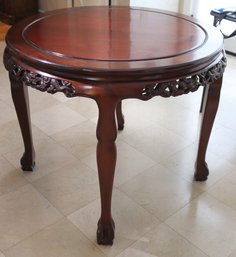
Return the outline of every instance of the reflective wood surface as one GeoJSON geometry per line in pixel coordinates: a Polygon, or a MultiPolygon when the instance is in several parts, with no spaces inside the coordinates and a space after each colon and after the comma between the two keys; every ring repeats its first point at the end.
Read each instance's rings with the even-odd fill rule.
{"type": "Polygon", "coordinates": [[[196,91],[201,86],[206,87],[208,91],[201,129],[196,164],[195,180],[202,181],[207,179],[209,172],[205,159],[207,147],[219,102],[223,74],[226,64],[221,33],[213,27],[208,27],[189,17],[173,13],[157,10],[122,7],[84,7],[82,8],[64,9],[34,16],[19,23],[11,28],[6,39],[7,46],[4,55],[4,64],[10,75],[12,94],[24,142],[25,151],[21,160],[22,170],[33,170],[35,163],[35,156],[31,132],[30,117],[27,86],[50,93],[63,92],[67,97],[84,96],[92,98],[96,101],[99,111],[99,116],[97,126],[97,164],[99,177],[101,197],[101,216],[98,223],[97,242],[105,245],[113,243],[115,226],[111,212],[111,206],[113,182],[116,163],[116,144],[117,130],[124,129],[124,118],[122,112],[122,99],[135,98],[142,100],[148,100],[156,96],[168,97],[181,95],[196,91]]]}
{"type": "MultiPolygon", "coordinates": [[[[91,83],[95,80],[103,82],[110,81],[114,83],[115,75],[119,76],[121,71],[129,76],[134,76],[136,81],[140,76],[143,81],[143,72],[152,79],[162,77],[166,74],[167,80],[175,72],[174,76],[181,76],[191,72],[198,71],[213,61],[221,51],[223,39],[220,33],[216,33],[216,29],[212,27],[204,28],[194,20],[189,17],[166,12],[122,7],[84,7],[79,8],[60,10],[36,16],[26,20],[13,27],[7,38],[7,42],[10,48],[16,55],[20,54],[23,61],[38,69],[53,72],[55,65],[59,70],[56,75],[67,75],[72,69],[73,77],[79,80],[83,74],[85,79],[91,83]],[[105,69],[113,73],[111,79],[109,75],[99,74],[100,69],[105,69]],[[93,76],[91,72],[88,77],[88,71],[96,72],[93,76]],[[194,67],[190,66],[194,61],[194,67]]],[[[127,78],[124,73],[122,77],[116,79],[124,82],[127,78]]]]}

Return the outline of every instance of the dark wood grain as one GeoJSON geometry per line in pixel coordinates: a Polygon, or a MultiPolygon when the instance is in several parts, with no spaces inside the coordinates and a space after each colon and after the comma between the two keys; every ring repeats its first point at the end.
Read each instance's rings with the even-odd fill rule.
{"type": "Polygon", "coordinates": [[[194,92],[201,86],[207,87],[209,91],[201,128],[196,166],[195,179],[201,181],[206,180],[209,172],[205,159],[207,147],[218,106],[223,74],[226,64],[223,46],[223,38],[220,32],[213,27],[206,26],[189,17],[173,13],[157,10],[122,7],[86,7],[60,10],[38,15],[25,20],[12,27],[7,36],[6,41],[7,45],[4,56],[4,63],[10,75],[13,97],[25,145],[25,153],[23,157],[23,168],[32,169],[34,162],[34,153],[30,127],[29,109],[25,86],[29,86],[49,93],[64,92],[67,97],[83,96],[90,97],[96,101],[99,111],[99,117],[97,127],[97,160],[101,197],[101,216],[98,223],[97,240],[98,244],[113,244],[115,224],[112,217],[111,206],[113,182],[116,163],[116,144],[117,130],[125,128],[121,105],[122,100],[128,98],[136,98],[142,100],[148,100],[155,96],[170,97],[194,92]]]}
{"type": "Polygon", "coordinates": [[[38,70],[48,72],[56,76],[68,77],[70,79],[75,79],[81,82],[97,83],[137,81],[170,80],[171,78],[182,77],[191,73],[195,73],[211,64],[221,51],[223,39],[216,29],[211,27],[204,29],[194,20],[188,17],[159,11],[132,9],[121,7],[97,7],[91,8],[87,7],[79,8],[54,11],[27,19],[13,27],[6,40],[14,55],[20,55],[23,62],[38,70]],[[109,70],[109,74],[102,71],[109,70]]]}

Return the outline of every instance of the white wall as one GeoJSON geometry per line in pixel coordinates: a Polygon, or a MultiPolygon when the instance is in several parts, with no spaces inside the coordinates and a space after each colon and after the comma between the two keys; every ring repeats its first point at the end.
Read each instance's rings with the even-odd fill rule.
{"type": "Polygon", "coordinates": [[[179,0],[130,0],[130,5],[133,6],[141,7],[154,8],[167,10],[177,12],[179,11],[179,0]]]}
{"type": "MultiPolygon", "coordinates": [[[[189,4],[189,0],[112,0],[112,4],[115,5],[128,5],[140,7],[144,7],[155,8],[173,11],[177,12],[181,9],[179,9],[181,1],[182,2],[186,2],[185,6],[189,4]]],[[[71,7],[73,1],[75,6],[99,5],[106,5],[108,4],[108,0],[59,0],[39,0],[39,9],[40,11],[44,11],[56,9],[61,8],[71,7]]],[[[187,12],[186,10],[185,13],[187,12]]]]}
{"type": "MultiPolygon", "coordinates": [[[[108,5],[108,0],[66,0],[39,0],[39,11],[45,11],[57,9],[62,8],[70,7],[72,6],[72,2],[74,2],[74,6],[79,6],[98,5],[108,5]]],[[[115,5],[129,5],[130,0],[112,0],[112,4],[115,5]]]]}
{"type": "Polygon", "coordinates": [[[76,6],[83,6],[98,5],[106,5],[108,4],[108,0],[74,0],[75,7],[76,6]]]}
{"type": "MultiPolygon", "coordinates": [[[[74,0],[75,6],[80,6],[97,5],[108,5],[109,0],[74,0]]],[[[129,5],[130,0],[112,0],[112,5],[129,5]]]]}
{"type": "Polygon", "coordinates": [[[40,0],[38,1],[39,5],[39,10],[40,12],[45,11],[57,9],[62,8],[70,7],[72,2],[72,0],[40,0]]]}
{"type": "MultiPolygon", "coordinates": [[[[233,7],[233,10],[236,10],[236,1],[234,0],[223,0],[225,1],[219,0],[213,0],[215,1],[209,0],[197,0],[198,4],[196,7],[194,11],[195,16],[199,19],[209,24],[213,24],[213,16],[210,15],[210,11],[215,8],[226,8],[233,7]]],[[[223,20],[221,24],[221,29],[224,33],[228,35],[232,33],[235,29],[235,23],[233,22],[223,20]]],[[[225,39],[225,49],[236,54],[236,37],[234,37],[229,39],[225,39]]]]}
{"type": "Polygon", "coordinates": [[[236,8],[236,1],[234,0],[223,0],[225,1],[219,0],[213,0],[215,1],[209,0],[197,0],[198,4],[196,7],[196,9],[194,11],[195,16],[200,19],[211,23],[212,24],[213,17],[211,16],[210,15],[210,11],[215,8],[224,8],[234,6],[235,10],[236,8]]]}

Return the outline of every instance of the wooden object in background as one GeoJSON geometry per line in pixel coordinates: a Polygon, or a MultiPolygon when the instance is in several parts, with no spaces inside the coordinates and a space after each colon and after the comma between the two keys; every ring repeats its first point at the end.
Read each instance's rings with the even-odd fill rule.
{"type": "Polygon", "coordinates": [[[0,22],[0,41],[4,40],[5,38],[5,36],[7,32],[11,26],[7,24],[0,22]]]}
{"type": "Polygon", "coordinates": [[[38,12],[38,0],[0,0],[0,20],[8,24],[13,24],[22,19],[38,12]]]}

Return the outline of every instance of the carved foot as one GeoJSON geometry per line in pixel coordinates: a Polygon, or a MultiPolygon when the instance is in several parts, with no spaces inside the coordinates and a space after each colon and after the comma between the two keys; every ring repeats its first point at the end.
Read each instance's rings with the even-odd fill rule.
{"type": "Polygon", "coordinates": [[[35,162],[33,157],[32,159],[32,156],[29,156],[24,153],[20,161],[22,170],[25,171],[33,171],[35,166],[35,162]]]}
{"type": "Polygon", "coordinates": [[[97,243],[101,245],[112,245],[113,243],[114,236],[115,224],[113,220],[112,219],[109,223],[103,224],[102,223],[101,218],[98,222],[97,235],[97,243]]]}
{"type": "Polygon", "coordinates": [[[124,129],[124,123],[120,124],[118,124],[118,130],[120,131],[124,129]]]}
{"type": "Polygon", "coordinates": [[[196,181],[206,181],[208,177],[209,173],[209,171],[207,163],[206,162],[200,165],[196,165],[196,169],[195,172],[194,177],[196,181]]]}

